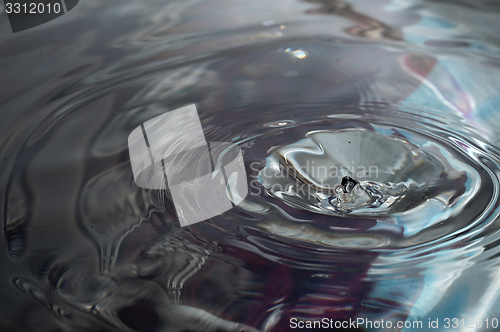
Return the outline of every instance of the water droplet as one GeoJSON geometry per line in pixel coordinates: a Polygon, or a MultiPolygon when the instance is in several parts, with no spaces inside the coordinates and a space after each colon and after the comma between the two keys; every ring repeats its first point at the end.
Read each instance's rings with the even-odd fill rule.
{"type": "Polygon", "coordinates": [[[356,184],[358,184],[358,182],[352,178],[348,176],[346,176],[342,178],[341,183],[342,189],[344,193],[350,193],[356,184]]]}

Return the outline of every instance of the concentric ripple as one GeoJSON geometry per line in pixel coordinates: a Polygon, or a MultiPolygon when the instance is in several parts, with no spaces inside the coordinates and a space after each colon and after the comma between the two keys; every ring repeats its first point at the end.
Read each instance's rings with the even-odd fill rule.
{"type": "Polygon", "coordinates": [[[297,210],[303,210],[330,217],[308,222],[289,222],[278,227],[269,224],[262,226],[277,234],[298,239],[307,239],[309,233],[319,229],[326,230],[324,243],[345,248],[345,240],[339,246],[338,236],[349,238],[353,244],[346,247],[358,247],[357,243],[362,243],[361,247],[400,247],[413,246],[436,240],[444,241],[456,233],[464,232],[468,229],[487,226],[491,214],[496,215],[498,185],[498,161],[491,152],[491,146],[478,135],[475,128],[461,124],[455,132],[439,128],[439,118],[427,112],[412,114],[407,106],[396,110],[386,109],[372,105],[369,113],[349,109],[350,115],[345,118],[338,114],[328,120],[328,114],[317,120],[295,125],[287,131],[304,132],[302,139],[272,147],[264,166],[258,166],[257,180],[267,195],[297,210]],[[412,125],[405,128],[401,124],[412,117],[412,125]],[[379,120],[374,119],[379,112],[383,114],[379,120]],[[313,130],[309,130],[311,122],[316,123],[313,130]],[[303,230],[294,233],[293,228],[303,230]],[[355,241],[358,236],[364,241],[355,241]],[[434,125],[428,124],[435,119],[434,125]],[[391,113],[394,117],[389,121],[391,113]]]}
{"type": "MultiPolygon", "coordinates": [[[[393,232],[393,237],[385,244],[402,245],[408,238],[428,230],[432,235],[421,234],[420,239],[439,238],[474,222],[493,198],[493,182],[491,177],[479,175],[485,172],[478,163],[469,165],[466,152],[451,145],[399,128],[372,126],[368,129],[347,123],[341,131],[316,131],[308,133],[305,139],[279,148],[267,158],[266,167],[259,172],[259,179],[269,194],[296,208],[339,217],[357,217],[359,223],[363,219],[376,220],[386,232],[393,232]],[[348,191],[341,184],[347,179],[352,182],[348,191]],[[467,206],[467,218],[462,214],[467,206]],[[401,233],[404,237],[403,242],[398,238],[401,233]],[[432,227],[440,224],[445,227],[432,227]]],[[[376,232],[378,228],[375,224],[371,229],[376,232]]]]}

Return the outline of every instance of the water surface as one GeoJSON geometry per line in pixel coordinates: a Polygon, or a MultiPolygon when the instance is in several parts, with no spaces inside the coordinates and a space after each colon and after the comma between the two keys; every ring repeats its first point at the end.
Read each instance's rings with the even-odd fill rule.
{"type": "Polygon", "coordinates": [[[70,13],[39,27],[12,35],[5,12],[0,12],[0,163],[1,206],[4,226],[0,244],[0,328],[4,331],[291,331],[290,319],[344,321],[352,319],[423,322],[423,328],[361,328],[357,331],[424,331],[430,321],[439,320],[439,330],[447,330],[445,318],[463,320],[457,331],[497,331],[493,319],[500,319],[499,225],[500,115],[498,109],[500,78],[499,6],[490,1],[325,1],[118,1],[82,1],[70,13]],[[250,195],[236,208],[204,222],[181,228],[167,191],[141,189],[134,183],[126,139],[132,130],[153,117],[192,103],[196,103],[207,142],[233,142],[243,150],[250,195]]]}

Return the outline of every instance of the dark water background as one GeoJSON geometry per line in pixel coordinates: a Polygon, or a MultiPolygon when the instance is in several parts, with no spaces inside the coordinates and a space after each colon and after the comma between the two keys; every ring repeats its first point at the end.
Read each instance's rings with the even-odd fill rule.
{"type": "MultiPolygon", "coordinates": [[[[0,243],[0,331],[290,331],[290,318],[346,320],[362,317],[374,321],[423,321],[423,329],[367,329],[374,331],[425,331],[429,320],[439,320],[439,331],[496,331],[492,319],[500,319],[499,150],[500,116],[500,1],[358,1],[230,1],[82,0],[73,11],[48,24],[13,35],[3,8],[0,14],[0,203],[4,227],[0,243]],[[181,229],[173,205],[164,191],[141,189],[134,184],[126,137],[136,127],[155,116],[195,102],[207,140],[235,142],[243,149],[249,184],[272,159],[279,160],[279,147],[292,149],[312,132],[361,129],[399,138],[442,157],[443,175],[420,187],[424,204],[420,212],[412,209],[376,215],[350,216],[332,214],[302,197],[267,191],[257,180],[243,204],[213,219],[181,229]],[[465,327],[445,329],[445,318],[465,319],[465,327]],[[467,328],[471,319],[480,318],[482,327],[467,328]],[[438,183],[440,190],[426,191],[438,183]]],[[[369,162],[384,153],[373,141],[359,138],[357,148],[371,146],[356,157],[369,162]]],[[[318,157],[306,154],[298,163],[318,157]]]]}

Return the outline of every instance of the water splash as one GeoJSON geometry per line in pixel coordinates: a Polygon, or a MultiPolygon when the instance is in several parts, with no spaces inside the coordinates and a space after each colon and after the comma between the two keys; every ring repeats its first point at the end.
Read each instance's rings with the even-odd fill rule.
{"type": "MultiPolygon", "coordinates": [[[[346,217],[352,216],[375,220],[379,223],[387,223],[386,230],[393,229],[395,233],[403,232],[404,237],[411,237],[438,224],[447,223],[447,232],[459,229],[472,221],[460,217],[466,207],[468,215],[480,215],[485,207],[484,200],[489,201],[493,200],[492,179],[481,177],[479,172],[484,172],[478,164],[475,169],[468,160],[468,150],[472,148],[464,144],[457,150],[457,141],[448,139],[448,145],[442,141],[429,138],[407,130],[367,124],[371,129],[356,127],[333,132],[319,131],[307,133],[307,138],[295,143],[278,148],[267,159],[266,165],[259,173],[258,178],[269,194],[294,207],[328,215],[346,217]],[[474,200],[479,191],[483,192],[480,203],[474,200]]],[[[441,238],[444,234],[433,231],[435,238],[441,238]]],[[[399,245],[388,239],[386,245],[399,245]]],[[[353,126],[347,123],[342,127],[353,126]]]]}

